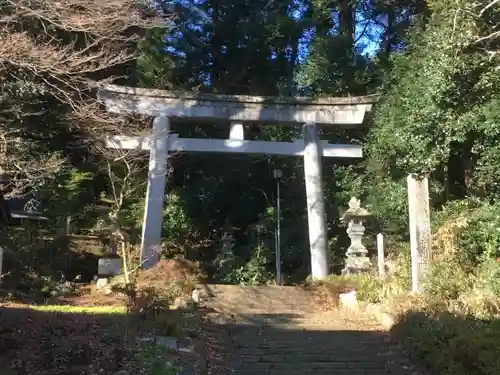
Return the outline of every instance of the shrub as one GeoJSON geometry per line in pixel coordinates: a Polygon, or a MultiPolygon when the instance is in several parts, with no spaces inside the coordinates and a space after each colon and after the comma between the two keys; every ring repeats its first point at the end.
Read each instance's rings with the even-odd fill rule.
{"type": "Polygon", "coordinates": [[[269,257],[270,250],[266,248],[262,249],[259,247],[254,251],[253,251],[249,259],[242,264],[232,264],[232,267],[227,274],[222,275],[220,279],[221,282],[231,284],[257,285],[266,283],[268,281],[273,279],[272,273],[268,270],[270,262],[269,257]]]}
{"type": "Polygon", "coordinates": [[[427,278],[424,282],[425,295],[432,300],[446,301],[457,300],[461,295],[469,290],[472,282],[469,275],[464,272],[456,262],[444,263],[433,265],[427,278]]]}
{"type": "Polygon", "coordinates": [[[468,225],[459,235],[458,247],[466,254],[471,261],[477,262],[484,258],[496,258],[500,256],[500,214],[499,216],[500,204],[484,204],[473,212],[468,219],[468,225]]]}
{"type": "MultiPolygon", "coordinates": [[[[418,299],[417,304],[407,304],[405,309],[399,309],[399,319],[392,331],[403,342],[405,347],[419,363],[423,364],[433,373],[441,375],[491,375],[500,373],[500,359],[497,348],[500,344],[500,263],[491,257],[493,253],[486,251],[487,247],[477,246],[473,252],[462,251],[459,247],[460,241],[468,233],[469,238],[485,238],[463,230],[471,231],[472,226],[464,227],[456,217],[446,221],[436,233],[436,241],[440,246],[435,247],[436,256],[424,285],[424,292],[418,299]],[[471,259],[476,264],[471,268],[471,259]]],[[[482,219],[477,222],[480,228],[485,228],[482,219]]]]}
{"type": "Polygon", "coordinates": [[[327,279],[318,281],[306,280],[306,287],[313,289],[319,296],[319,298],[324,306],[328,309],[334,306],[338,306],[339,298],[339,294],[356,290],[358,299],[373,302],[380,302],[380,296],[381,282],[377,279],[365,274],[360,274],[358,275],[341,276],[335,275],[329,275],[327,279]]]}
{"type": "Polygon", "coordinates": [[[381,285],[381,300],[388,301],[394,297],[406,294],[411,288],[411,262],[409,249],[407,247],[399,249],[395,254],[387,260],[386,264],[390,264],[387,270],[387,277],[381,285]]]}
{"type": "Polygon", "coordinates": [[[444,375],[491,375],[498,374],[500,370],[500,358],[497,353],[500,345],[500,322],[496,320],[482,321],[477,319],[460,316],[446,312],[419,312],[410,312],[401,317],[399,321],[392,329],[392,333],[402,340],[404,346],[415,360],[417,362],[423,364],[435,374],[444,375]]]}
{"type": "Polygon", "coordinates": [[[470,271],[485,258],[490,258],[494,259],[500,257],[500,204],[492,204],[483,202],[476,200],[465,200],[450,203],[446,206],[436,216],[436,224],[434,238],[434,253],[439,258],[434,260],[443,260],[451,257],[455,258],[466,271],[470,271]]]}
{"type": "Polygon", "coordinates": [[[112,289],[116,292],[124,294],[128,297],[127,306],[128,311],[134,314],[145,316],[147,315],[154,316],[156,320],[161,320],[165,314],[172,316],[175,314],[172,310],[187,307],[192,303],[191,294],[198,282],[203,276],[200,269],[199,264],[181,258],[179,259],[161,260],[152,268],[138,272],[133,280],[130,284],[117,283],[112,289]]]}

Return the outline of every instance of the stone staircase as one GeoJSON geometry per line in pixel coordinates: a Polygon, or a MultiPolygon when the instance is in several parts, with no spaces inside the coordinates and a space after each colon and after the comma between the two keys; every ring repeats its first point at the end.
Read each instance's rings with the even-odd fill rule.
{"type": "Polygon", "coordinates": [[[228,285],[208,285],[202,290],[207,344],[207,374],[220,375],[228,374],[241,375],[384,375],[390,374],[399,375],[421,374],[410,368],[397,348],[389,342],[387,333],[369,317],[340,311],[316,312],[310,294],[302,288],[296,287],[265,286],[251,287],[228,285]]]}

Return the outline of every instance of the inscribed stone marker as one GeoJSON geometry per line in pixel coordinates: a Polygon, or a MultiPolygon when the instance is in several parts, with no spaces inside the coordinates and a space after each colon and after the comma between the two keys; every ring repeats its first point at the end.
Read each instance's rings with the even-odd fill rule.
{"type": "Polygon", "coordinates": [[[412,292],[421,292],[421,282],[428,268],[431,255],[431,239],[430,220],[429,199],[428,178],[418,179],[416,175],[411,174],[407,176],[409,211],[410,240],[412,277],[412,292]]]}
{"type": "Polygon", "coordinates": [[[119,275],[121,272],[121,267],[122,265],[121,258],[100,258],[98,261],[98,275],[103,276],[112,276],[119,275]]]}
{"type": "Polygon", "coordinates": [[[383,279],[384,277],[385,279],[385,264],[384,243],[384,237],[382,233],[378,233],[377,236],[377,260],[379,277],[383,279]]]}

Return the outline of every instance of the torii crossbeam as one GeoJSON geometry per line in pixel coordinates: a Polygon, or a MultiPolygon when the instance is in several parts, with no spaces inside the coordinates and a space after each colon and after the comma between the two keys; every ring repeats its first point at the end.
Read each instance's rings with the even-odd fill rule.
{"type": "Polygon", "coordinates": [[[112,85],[100,86],[99,96],[110,112],[121,114],[137,114],[154,116],[152,134],[146,137],[111,136],[107,138],[107,146],[113,148],[150,150],[148,183],[141,244],[141,263],[143,268],[151,268],[158,260],[158,251],[161,240],[161,226],[164,202],[168,153],[172,151],[236,153],[303,156],[304,165],[311,260],[311,274],[314,279],[323,279],[329,274],[325,209],[321,162],[321,157],[337,157],[358,158],[362,156],[362,148],[357,145],[338,145],[319,140],[316,126],[361,126],[365,114],[376,100],[377,96],[321,99],[299,98],[282,98],[201,94],[192,94],[134,88],[112,85]],[[182,138],[170,133],[170,122],[172,118],[208,119],[227,122],[230,127],[229,139],[208,139],[182,138]],[[258,123],[286,125],[303,125],[303,139],[289,142],[252,141],[244,140],[243,123],[258,123]]]}

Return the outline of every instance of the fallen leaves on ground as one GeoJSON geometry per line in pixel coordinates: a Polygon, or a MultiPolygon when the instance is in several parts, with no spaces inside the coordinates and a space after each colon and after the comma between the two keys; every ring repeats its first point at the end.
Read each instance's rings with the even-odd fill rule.
{"type": "Polygon", "coordinates": [[[9,364],[11,370],[18,374],[43,375],[79,375],[112,374],[122,370],[137,374],[141,373],[139,365],[129,353],[125,343],[126,322],[127,317],[112,310],[108,313],[101,309],[94,313],[90,312],[50,311],[46,309],[41,311],[24,305],[3,304],[0,308],[0,354],[3,364],[9,364]]]}

